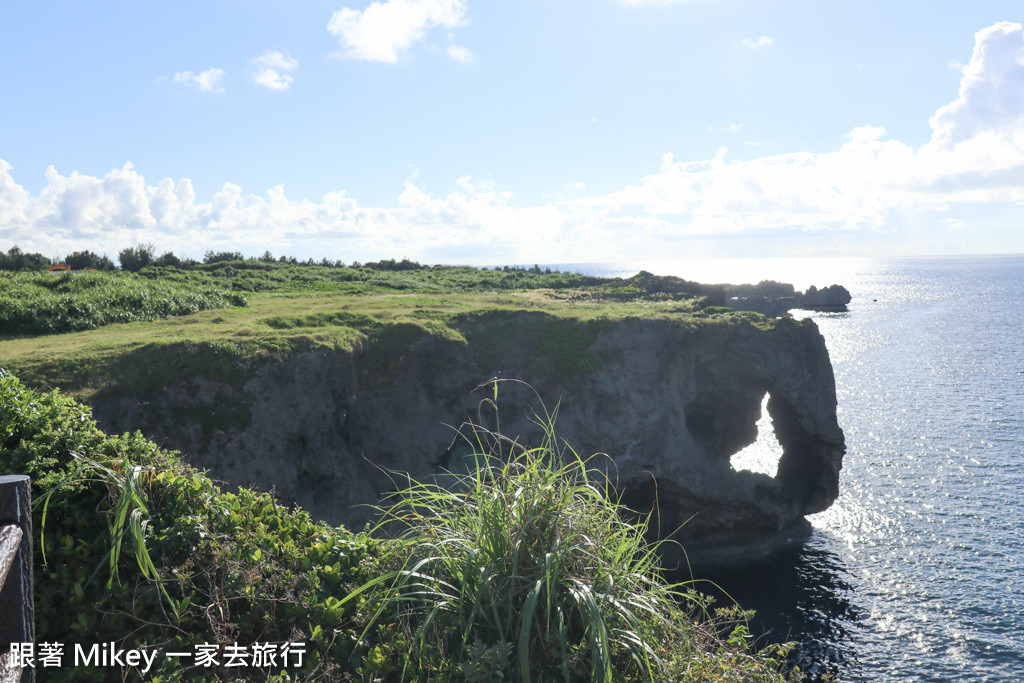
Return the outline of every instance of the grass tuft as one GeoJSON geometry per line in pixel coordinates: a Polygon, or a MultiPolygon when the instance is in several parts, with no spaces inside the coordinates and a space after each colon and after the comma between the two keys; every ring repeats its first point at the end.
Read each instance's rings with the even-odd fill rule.
{"type": "MultiPolygon", "coordinates": [[[[456,478],[456,485],[446,487],[409,481],[384,512],[379,528],[392,532],[407,548],[402,565],[386,576],[391,585],[375,619],[404,621],[412,635],[411,665],[419,670],[432,668],[428,660],[439,655],[456,665],[463,680],[570,681],[685,680],[692,661],[719,658],[746,649],[742,636],[728,642],[720,640],[706,600],[683,584],[666,584],[659,567],[657,546],[645,542],[646,521],[628,522],[603,473],[556,436],[553,414],[536,419],[544,434],[539,446],[531,448],[475,425],[469,437],[476,452],[476,471],[456,478]]],[[[728,667],[729,675],[743,674],[738,680],[784,680],[772,658],[749,658],[747,667],[728,667]]]]}

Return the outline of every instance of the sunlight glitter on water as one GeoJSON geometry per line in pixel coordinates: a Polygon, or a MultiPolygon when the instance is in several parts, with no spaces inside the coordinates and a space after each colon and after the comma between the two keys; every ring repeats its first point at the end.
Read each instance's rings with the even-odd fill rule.
{"type": "MultiPolygon", "coordinates": [[[[838,259],[726,261],[592,264],[581,273],[625,277],[642,270],[706,282],[792,281],[797,289],[840,283],[854,295],[848,313],[827,314],[793,311],[794,317],[812,317],[826,342],[834,369],[839,422],[847,440],[838,500],[825,512],[809,516],[815,530],[805,543],[772,561],[717,578],[745,607],[757,610],[758,632],[799,643],[791,658],[816,682],[831,676],[845,683],[1024,681],[1024,554],[1020,542],[1024,521],[1020,492],[1024,487],[1024,345],[1019,343],[1024,330],[1024,256],[976,257],[857,260],[838,259]]],[[[775,474],[779,454],[767,455],[777,440],[763,405],[756,444],[732,459],[733,467],[775,474]]]]}

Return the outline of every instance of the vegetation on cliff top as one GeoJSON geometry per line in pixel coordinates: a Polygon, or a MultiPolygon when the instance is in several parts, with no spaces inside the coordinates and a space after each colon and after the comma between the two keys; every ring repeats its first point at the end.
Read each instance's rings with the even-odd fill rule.
{"type": "MultiPolygon", "coordinates": [[[[588,472],[587,465],[550,435],[538,448],[526,448],[484,433],[475,444],[482,467],[451,492],[411,483],[385,519],[397,534],[383,540],[314,522],[301,510],[283,508],[271,496],[242,489],[232,495],[138,434],[108,436],[98,429],[87,408],[56,391],[39,394],[0,370],[0,471],[30,474],[35,502],[37,643],[114,643],[123,648],[192,653],[212,645],[216,665],[200,666],[191,658],[158,657],[145,681],[480,681],[501,680],[632,681],[783,681],[790,677],[779,672],[785,649],[752,651],[742,617],[734,610],[712,613],[703,597],[664,585],[639,527],[623,522],[613,498],[588,472]],[[273,666],[228,667],[230,649],[264,643],[278,651],[285,643],[304,644],[302,661],[281,655],[273,666]]],[[[119,668],[67,667],[46,670],[47,681],[135,680],[139,674],[119,668]]]]}
{"type": "Polygon", "coordinates": [[[433,335],[453,341],[477,340],[473,347],[494,355],[512,340],[551,345],[556,368],[572,373],[586,368],[586,349],[570,354],[607,322],[632,318],[661,318],[687,325],[748,321],[768,325],[761,317],[716,306],[694,283],[641,274],[628,280],[596,278],[531,269],[482,269],[382,262],[371,267],[304,266],[257,261],[215,261],[188,269],[148,265],[137,272],[71,273],[0,273],[0,354],[6,367],[34,386],[58,387],[86,399],[103,392],[136,394],[196,375],[239,385],[265,365],[306,350],[349,350],[379,338],[396,325],[415,325],[433,335]],[[582,329],[565,325],[568,320],[584,322],[582,329]],[[499,336],[495,331],[508,328],[516,334],[499,336]]]}
{"type": "Polygon", "coordinates": [[[0,330],[4,336],[53,334],[91,329],[115,323],[157,319],[190,314],[203,310],[245,305],[245,297],[215,287],[210,283],[183,283],[149,280],[118,272],[48,273],[18,273],[0,272],[0,330]]]}

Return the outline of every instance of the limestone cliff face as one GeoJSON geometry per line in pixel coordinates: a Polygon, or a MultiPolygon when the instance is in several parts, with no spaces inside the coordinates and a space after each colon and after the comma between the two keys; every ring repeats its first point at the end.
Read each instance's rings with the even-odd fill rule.
{"type": "Polygon", "coordinates": [[[607,453],[602,462],[632,508],[642,512],[659,504],[659,534],[679,539],[693,564],[710,563],[767,551],[799,529],[803,515],[823,510],[836,498],[845,440],[837,423],[834,378],[823,339],[812,322],[780,319],[762,327],[744,319],[696,325],[664,320],[630,320],[614,323],[580,323],[537,313],[514,312],[467,320],[461,329],[467,342],[442,340],[413,325],[397,326],[350,353],[309,352],[263,369],[242,386],[228,386],[194,378],[166,388],[160,394],[97,403],[95,413],[107,429],[118,431],[142,428],[152,439],[190,455],[193,463],[228,483],[270,489],[325,519],[357,526],[371,517],[369,506],[394,487],[386,471],[397,470],[422,478],[463,467],[454,429],[467,420],[490,422],[491,413],[479,411],[480,401],[491,393],[477,388],[492,377],[522,380],[533,388],[510,382],[499,385],[501,431],[529,443],[537,433],[530,411],[558,405],[557,430],[580,454],[607,453]],[[756,424],[764,394],[783,452],[776,478],[731,469],[730,456],[756,439],[756,424]]]}

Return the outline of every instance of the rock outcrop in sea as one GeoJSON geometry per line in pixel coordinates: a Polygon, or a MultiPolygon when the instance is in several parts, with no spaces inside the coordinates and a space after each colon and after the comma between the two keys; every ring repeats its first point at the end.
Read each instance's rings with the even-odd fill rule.
{"type": "Polygon", "coordinates": [[[796,291],[793,285],[771,281],[763,281],[755,285],[726,285],[726,305],[739,310],[750,310],[769,316],[785,315],[792,309],[808,310],[826,312],[845,312],[852,298],[849,292],[842,285],[833,284],[820,290],[812,284],[805,292],[796,291]]]}
{"type": "Polygon", "coordinates": [[[772,317],[786,315],[793,309],[827,312],[845,312],[853,297],[843,285],[834,284],[820,289],[813,285],[803,292],[797,291],[792,284],[768,280],[753,284],[707,284],[690,281],[674,276],[657,276],[643,270],[636,275],[623,281],[626,285],[647,296],[655,295],[688,295],[704,297],[705,305],[714,306],[725,306],[738,310],[753,311],[772,317]]]}
{"type": "MultiPolygon", "coordinates": [[[[540,312],[496,311],[462,320],[456,340],[412,324],[392,325],[350,352],[306,352],[260,370],[244,383],[229,384],[193,377],[162,389],[157,395],[99,400],[93,410],[105,428],[114,431],[141,429],[154,440],[191,456],[192,462],[225,482],[274,490],[280,498],[300,504],[317,517],[358,527],[373,515],[370,507],[395,486],[390,471],[406,472],[419,480],[468,467],[456,430],[469,419],[495,428],[494,414],[481,403],[492,391],[479,386],[492,378],[521,380],[499,384],[500,430],[528,445],[539,436],[532,414],[557,407],[557,431],[579,454],[604,453],[592,462],[606,470],[630,507],[643,514],[657,505],[655,534],[679,541],[691,565],[717,564],[769,553],[806,531],[805,515],[826,509],[836,498],[845,440],[837,422],[834,378],[825,342],[812,321],[739,315],[675,320],[578,321],[540,312]],[[764,397],[783,451],[775,477],[732,469],[729,457],[757,439],[756,426],[764,397]]],[[[668,563],[685,559],[667,543],[668,563]]]]}

